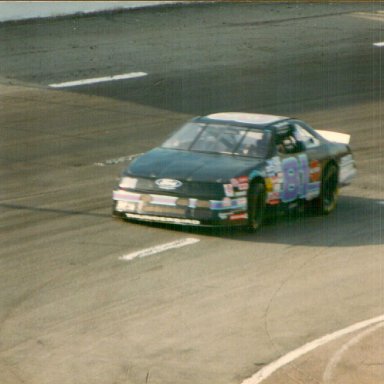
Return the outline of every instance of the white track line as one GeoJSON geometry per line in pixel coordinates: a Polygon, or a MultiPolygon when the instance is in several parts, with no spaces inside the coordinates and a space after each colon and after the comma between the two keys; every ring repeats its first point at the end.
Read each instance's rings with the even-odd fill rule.
{"type": "Polygon", "coordinates": [[[58,83],[49,84],[49,87],[54,88],[61,88],[78,86],[98,83],[105,82],[121,80],[142,77],[147,75],[147,73],[143,72],[132,72],[130,73],[122,74],[111,76],[102,77],[85,79],[73,81],[58,83]]]}
{"type": "Polygon", "coordinates": [[[335,368],[337,367],[342,359],[344,354],[352,347],[357,344],[363,339],[380,328],[384,326],[384,323],[380,323],[372,327],[367,329],[360,333],[345,344],[333,355],[328,364],[324,372],[323,377],[323,384],[331,383],[335,368]]]}
{"type": "Polygon", "coordinates": [[[140,154],[136,154],[125,156],[123,156],[118,158],[106,160],[102,162],[97,162],[92,165],[99,166],[113,165],[128,161],[130,161],[139,156],[143,154],[144,153],[138,153],[140,154]]]}
{"type": "Polygon", "coordinates": [[[384,42],[380,42],[372,44],[377,47],[383,47],[384,46],[384,42]]]}
{"type": "Polygon", "coordinates": [[[188,245],[195,244],[201,240],[194,238],[187,238],[178,240],[168,243],[156,246],[132,253],[119,257],[120,260],[129,261],[135,258],[140,258],[148,256],[162,252],[172,249],[183,247],[188,245]]]}
{"type": "Polygon", "coordinates": [[[259,384],[270,376],[279,369],[315,349],[345,335],[352,333],[374,324],[384,321],[384,314],[375,318],[360,322],[346,328],[327,335],[308,343],[303,346],[296,349],[297,350],[292,351],[264,367],[251,377],[243,381],[242,384],[259,384]]]}

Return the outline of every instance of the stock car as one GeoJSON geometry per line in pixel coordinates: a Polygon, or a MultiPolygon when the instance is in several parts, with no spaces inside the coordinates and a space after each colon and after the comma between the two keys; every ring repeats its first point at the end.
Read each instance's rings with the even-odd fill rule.
{"type": "Polygon", "coordinates": [[[161,145],[137,157],[126,167],[113,193],[113,215],[128,220],[178,224],[191,226],[244,225],[256,231],[262,224],[269,210],[289,210],[298,206],[310,206],[322,214],[327,214],[335,209],[339,187],[349,184],[356,173],[355,162],[349,145],[350,135],[336,132],[315,130],[301,120],[280,116],[251,113],[223,112],[195,118],[187,122],[161,145]]]}

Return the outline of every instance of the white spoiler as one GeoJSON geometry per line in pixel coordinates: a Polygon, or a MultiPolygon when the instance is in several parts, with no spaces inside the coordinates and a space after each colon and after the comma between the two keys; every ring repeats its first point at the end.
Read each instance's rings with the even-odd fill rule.
{"type": "Polygon", "coordinates": [[[349,144],[350,140],[350,136],[351,135],[342,133],[329,131],[320,130],[316,130],[316,132],[329,141],[344,144],[349,144]]]}

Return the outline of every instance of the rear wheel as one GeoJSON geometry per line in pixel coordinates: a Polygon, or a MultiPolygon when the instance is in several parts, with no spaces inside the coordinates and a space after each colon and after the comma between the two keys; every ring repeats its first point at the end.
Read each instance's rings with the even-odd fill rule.
{"type": "Polygon", "coordinates": [[[330,164],[325,170],[322,177],[320,197],[317,200],[317,209],[320,214],[329,214],[335,209],[337,201],[338,191],[338,169],[334,164],[330,164]]]}
{"type": "Polygon", "coordinates": [[[266,202],[266,196],[265,187],[262,182],[257,182],[252,184],[249,191],[248,200],[248,226],[249,230],[254,231],[258,230],[262,225],[264,218],[266,205],[265,200],[266,202]]]}

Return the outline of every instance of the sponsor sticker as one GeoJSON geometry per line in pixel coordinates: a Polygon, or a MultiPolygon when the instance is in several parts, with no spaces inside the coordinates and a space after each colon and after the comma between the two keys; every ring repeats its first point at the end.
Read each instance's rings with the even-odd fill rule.
{"type": "Polygon", "coordinates": [[[231,184],[235,187],[239,188],[240,185],[248,185],[248,182],[249,180],[247,176],[239,176],[241,177],[233,178],[231,180],[231,184]]]}
{"type": "Polygon", "coordinates": [[[241,213],[237,214],[234,214],[229,217],[230,220],[243,220],[248,218],[248,214],[246,213],[241,213]]]}
{"type": "Polygon", "coordinates": [[[128,189],[136,189],[137,179],[130,177],[122,177],[122,178],[119,185],[121,187],[119,188],[128,189]]]}
{"type": "Polygon", "coordinates": [[[229,198],[227,197],[223,199],[222,202],[222,207],[224,207],[228,208],[232,206],[232,200],[229,198]]]}
{"type": "Polygon", "coordinates": [[[241,206],[242,207],[247,205],[247,199],[245,198],[238,198],[237,201],[237,206],[241,206]]]}
{"type": "Polygon", "coordinates": [[[116,211],[122,212],[131,211],[135,211],[135,204],[130,202],[124,201],[117,201],[116,206],[116,211]]]}
{"type": "Polygon", "coordinates": [[[310,163],[310,181],[313,182],[320,181],[321,177],[321,171],[320,162],[317,160],[312,160],[310,163]]]}
{"type": "Polygon", "coordinates": [[[267,200],[268,204],[273,205],[279,204],[280,202],[280,193],[278,192],[269,192],[267,196],[267,200]]]}
{"type": "Polygon", "coordinates": [[[267,177],[266,179],[265,177],[265,181],[266,191],[269,192],[273,190],[273,182],[271,177],[267,177]]]}
{"type": "Polygon", "coordinates": [[[234,195],[234,189],[232,184],[224,184],[224,189],[225,195],[229,197],[233,197],[234,195]]]}
{"type": "Polygon", "coordinates": [[[248,182],[246,183],[241,183],[238,185],[238,189],[241,191],[245,191],[248,190],[249,186],[248,182]]]}

